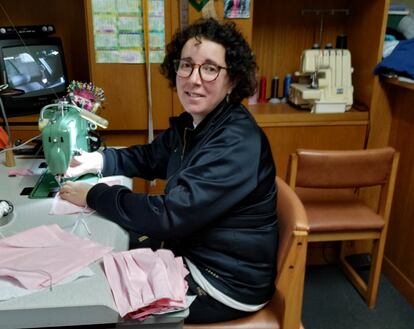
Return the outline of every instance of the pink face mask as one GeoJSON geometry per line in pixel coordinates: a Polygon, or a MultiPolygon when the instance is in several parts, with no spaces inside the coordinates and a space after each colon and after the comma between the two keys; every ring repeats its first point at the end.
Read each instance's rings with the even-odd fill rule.
{"type": "Polygon", "coordinates": [[[161,310],[184,307],[185,305],[185,297],[188,286],[184,278],[188,273],[184,266],[181,258],[175,257],[171,251],[165,250],[154,252],[150,249],[135,249],[129,251],[105,255],[104,260],[105,273],[109,283],[119,312],[121,316],[135,319],[142,318],[147,315],[152,314],[161,310]]]}

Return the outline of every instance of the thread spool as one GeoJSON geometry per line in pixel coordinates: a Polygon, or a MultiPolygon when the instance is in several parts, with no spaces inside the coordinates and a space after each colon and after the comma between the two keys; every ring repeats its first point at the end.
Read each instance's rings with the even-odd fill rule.
{"type": "Polygon", "coordinates": [[[283,96],[287,101],[289,97],[289,93],[290,85],[292,82],[292,76],[291,74],[287,74],[285,77],[284,82],[283,92],[283,96]]]}
{"type": "Polygon", "coordinates": [[[278,98],[279,81],[279,77],[278,76],[274,76],[272,80],[271,91],[271,98],[278,98]]]}
{"type": "Polygon", "coordinates": [[[8,223],[12,218],[12,216],[7,216],[10,215],[13,211],[13,204],[10,202],[6,200],[0,200],[0,226],[2,226],[8,223]]]}
{"type": "Polygon", "coordinates": [[[347,36],[345,35],[338,35],[336,39],[336,49],[347,49],[347,36]]]}
{"type": "Polygon", "coordinates": [[[278,103],[280,102],[279,97],[279,78],[278,76],[274,76],[272,80],[271,87],[271,98],[269,99],[269,103],[274,103],[272,104],[278,103]]]}
{"type": "Polygon", "coordinates": [[[0,218],[9,215],[13,210],[13,204],[10,202],[6,200],[0,200],[0,218]]]}
{"type": "Polygon", "coordinates": [[[10,144],[8,144],[7,147],[7,149],[5,153],[5,166],[10,167],[14,167],[16,165],[14,157],[14,154],[12,149],[12,145],[10,144]]]}
{"type": "Polygon", "coordinates": [[[266,95],[266,86],[267,82],[266,77],[262,76],[260,80],[260,84],[259,95],[258,103],[265,103],[267,102],[266,95]]]}

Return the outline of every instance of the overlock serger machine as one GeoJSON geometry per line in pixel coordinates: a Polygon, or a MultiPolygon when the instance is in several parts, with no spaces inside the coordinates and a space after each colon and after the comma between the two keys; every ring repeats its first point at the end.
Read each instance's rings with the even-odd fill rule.
{"type": "Polygon", "coordinates": [[[298,83],[292,83],[289,92],[289,101],[303,108],[309,108],[316,113],[328,113],[343,112],[350,109],[353,102],[353,96],[352,75],[353,69],[351,65],[351,55],[348,49],[309,49],[302,51],[300,71],[295,73],[298,77],[298,83]]]}

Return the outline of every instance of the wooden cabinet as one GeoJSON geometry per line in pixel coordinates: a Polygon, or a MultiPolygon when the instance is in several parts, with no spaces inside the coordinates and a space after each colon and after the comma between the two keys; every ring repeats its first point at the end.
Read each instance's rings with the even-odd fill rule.
{"type": "Polygon", "coordinates": [[[276,106],[271,104],[259,104],[251,107],[251,110],[260,126],[264,129],[272,148],[273,156],[277,165],[277,174],[281,177],[286,177],[289,157],[290,154],[298,148],[335,149],[363,149],[368,131],[368,117],[367,112],[362,112],[354,111],[347,113],[325,114],[313,114],[295,109],[287,104],[283,103],[276,106]]]}
{"type": "MultiPolygon", "coordinates": [[[[271,143],[280,176],[285,177],[289,154],[299,147],[337,149],[365,148],[370,141],[371,132],[379,133],[373,126],[372,115],[377,120],[382,121],[381,113],[382,108],[377,106],[384,100],[377,77],[372,73],[374,67],[381,59],[388,4],[388,0],[372,0],[368,1],[322,0],[311,1],[303,0],[293,0],[288,2],[279,0],[261,0],[254,2],[252,33],[252,46],[257,58],[259,69],[258,75],[266,77],[268,82],[267,95],[270,95],[270,81],[275,76],[279,77],[279,95],[282,94],[283,79],[288,73],[293,74],[300,69],[300,57],[303,50],[311,48],[314,43],[319,43],[323,48],[328,42],[335,46],[337,35],[346,35],[348,47],[351,53],[353,70],[352,81],[354,88],[354,104],[351,111],[341,114],[315,114],[284,104],[261,104],[249,106],[261,126],[264,126],[271,143]]],[[[385,144],[385,141],[373,145],[385,144]]]]}
{"type": "Polygon", "coordinates": [[[352,80],[354,88],[354,103],[359,110],[370,110],[375,78],[371,71],[381,58],[384,33],[386,22],[388,0],[351,1],[339,0],[319,0],[315,1],[299,0],[284,1],[262,0],[254,3],[253,31],[253,48],[256,54],[261,76],[266,76],[269,82],[275,74],[283,80],[287,73],[293,73],[299,70],[300,57],[303,50],[311,48],[314,43],[318,43],[323,47],[330,43],[335,47],[337,35],[346,35],[348,47],[352,57],[352,65],[354,69],[352,80]],[[333,13],[329,12],[337,10],[333,13]]]}
{"type": "Polygon", "coordinates": [[[413,240],[414,232],[414,203],[412,202],[414,194],[414,105],[414,85],[391,80],[392,81],[384,81],[382,85],[387,96],[387,102],[385,102],[392,116],[389,137],[389,145],[392,146],[400,152],[400,160],[391,214],[388,236],[386,245],[383,270],[386,275],[411,304],[414,305],[414,244],[413,240]]]}

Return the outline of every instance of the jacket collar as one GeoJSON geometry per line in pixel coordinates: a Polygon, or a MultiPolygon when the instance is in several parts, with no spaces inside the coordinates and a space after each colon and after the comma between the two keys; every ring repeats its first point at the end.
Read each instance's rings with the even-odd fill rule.
{"type": "Polygon", "coordinates": [[[188,112],[184,112],[177,117],[171,117],[170,122],[171,128],[178,130],[180,136],[183,136],[184,129],[188,128],[187,131],[192,133],[195,135],[204,135],[205,132],[209,131],[212,127],[226,118],[231,112],[232,104],[227,102],[225,98],[221,103],[202,120],[196,128],[193,127],[193,121],[192,117],[188,112]]]}

